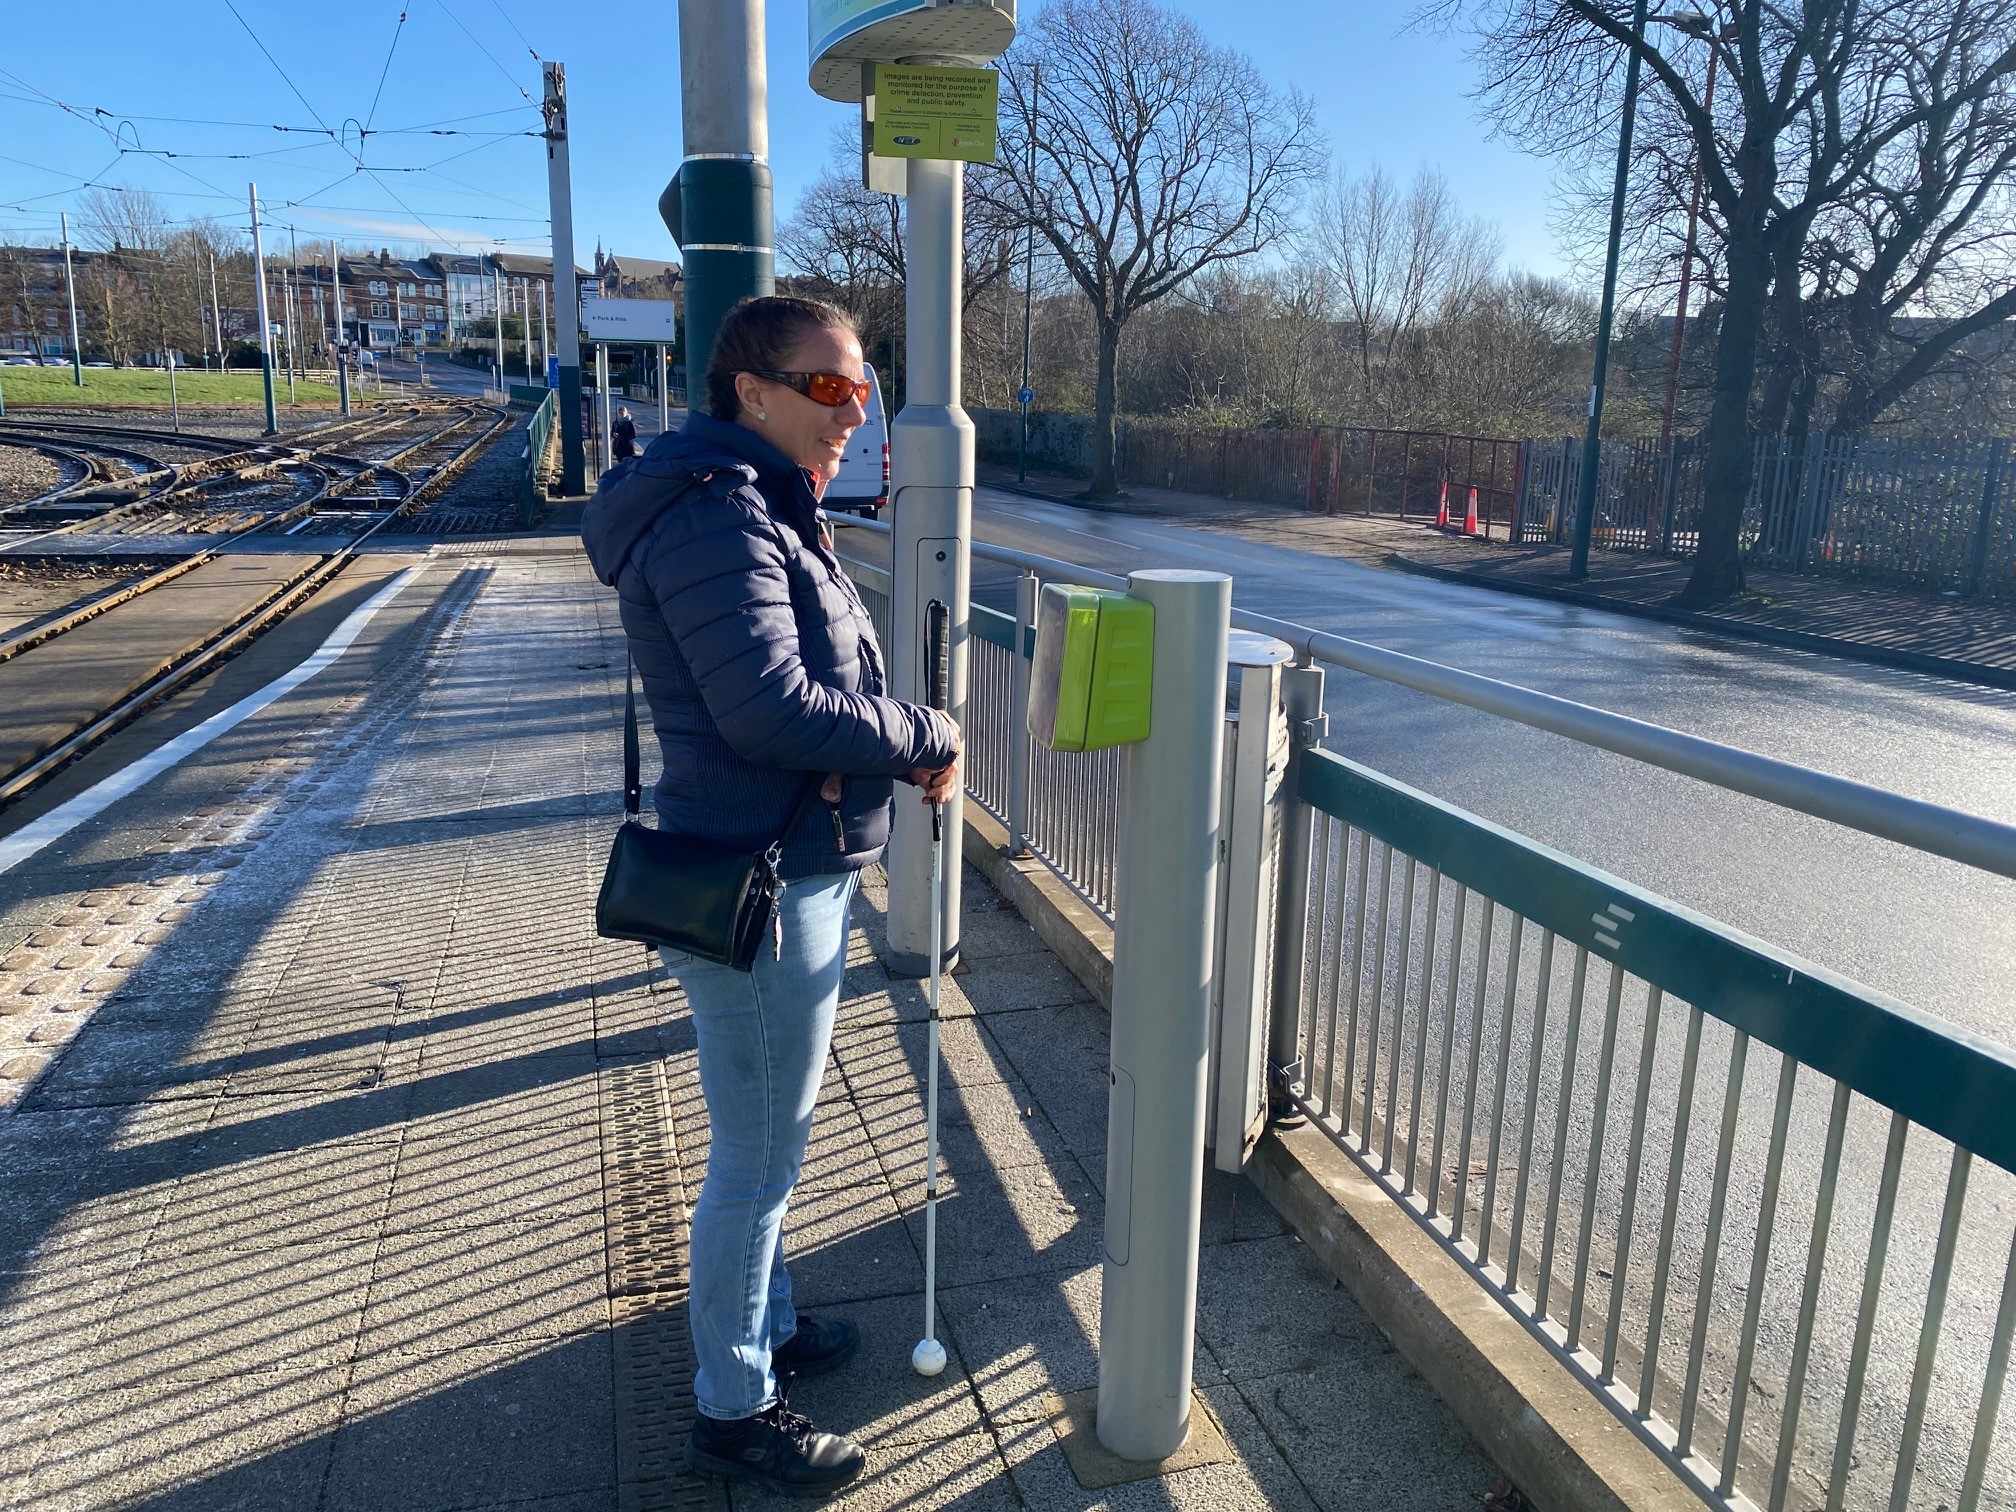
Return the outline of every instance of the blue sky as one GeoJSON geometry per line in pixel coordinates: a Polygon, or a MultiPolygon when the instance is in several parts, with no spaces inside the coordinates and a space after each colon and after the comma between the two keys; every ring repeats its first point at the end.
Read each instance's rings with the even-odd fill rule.
{"type": "MultiPolygon", "coordinates": [[[[680,154],[676,1],[616,8],[546,0],[361,0],[333,7],[255,0],[72,0],[66,5],[12,6],[0,68],[0,238],[54,238],[56,211],[74,208],[82,180],[155,189],[179,218],[212,215],[242,224],[246,181],[256,177],[271,220],[319,240],[529,250],[544,238],[545,173],[533,111],[540,75],[529,49],[567,63],[573,119],[577,246],[654,257],[676,256],[654,205],[680,154]],[[275,125],[344,131],[349,146],[306,132],[276,132],[275,125]],[[360,155],[372,174],[356,171],[355,125],[371,123],[360,155]]],[[[1403,179],[1424,162],[1442,169],[1465,208],[1499,225],[1512,264],[1552,273],[1565,263],[1550,228],[1547,166],[1490,138],[1467,94],[1474,77],[1460,41],[1407,32],[1403,5],[1297,0],[1236,6],[1225,0],[1172,0],[1215,40],[1247,51],[1270,80],[1311,94],[1335,158],[1354,167],[1379,163],[1403,179]]],[[[851,111],[815,98],[806,86],[805,9],[793,0],[772,0],[768,10],[772,155],[781,217],[825,161],[833,130],[851,111]]],[[[1023,0],[1025,25],[1042,0],[1023,0]]]]}

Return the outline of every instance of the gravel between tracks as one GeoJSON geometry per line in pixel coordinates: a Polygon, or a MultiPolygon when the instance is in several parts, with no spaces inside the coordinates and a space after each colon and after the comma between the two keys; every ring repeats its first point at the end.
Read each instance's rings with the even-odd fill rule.
{"type": "MultiPolygon", "coordinates": [[[[519,482],[528,415],[515,413],[512,421],[437,498],[407,521],[394,522],[393,532],[403,535],[435,536],[501,532],[520,528],[519,482]]],[[[32,423],[35,419],[168,429],[171,418],[166,409],[43,407],[10,409],[10,414],[32,423]]],[[[263,432],[263,412],[256,407],[220,408],[184,409],[186,428],[210,435],[257,440],[263,432]]],[[[295,411],[281,410],[279,418],[283,434],[329,423],[337,417],[333,409],[304,407],[295,411]]],[[[6,465],[17,448],[0,448],[0,468],[6,465]]],[[[52,473],[49,482],[21,494],[25,498],[61,480],[52,473]]],[[[5,475],[0,473],[0,501],[7,501],[5,475]]]]}
{"type": "Polygon", "coordinates": [[[56,487],[64,481],[65,472],[40,455],[22,447],[0,446],[0,505],[15,504],[37,496],[56,487]]]}

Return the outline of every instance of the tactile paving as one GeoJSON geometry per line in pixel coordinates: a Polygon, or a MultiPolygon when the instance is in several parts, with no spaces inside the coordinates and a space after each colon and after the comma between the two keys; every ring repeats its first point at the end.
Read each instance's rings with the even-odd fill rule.
{"type": "Polygon", "coordinates": [[[673,1137],[662,1064],[656,1060],[608,1066],[600,1075],[607,1255],[618,1424],[618,1474],[622,1512],[728,1508],[725,1487],[688,1476],[681,1455],[695,1416],[691,1387],[694,1364],[686,1313],[688,1277],[686,1193],[673,1137]]]}

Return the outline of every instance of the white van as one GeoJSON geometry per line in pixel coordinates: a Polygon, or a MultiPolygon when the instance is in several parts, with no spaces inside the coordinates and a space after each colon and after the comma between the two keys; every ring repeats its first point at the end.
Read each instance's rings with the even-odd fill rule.
{"type": "Polygon", "coordinates": [[[872,366],[865,369],[872,389],[866,405],[866,421],[853,433],[835,478],[829,485],[822,501],[824,508],[858,514],[869,519],[878,518],[887,505],[890,475],[888,428],[878,376],[872,366]]]}

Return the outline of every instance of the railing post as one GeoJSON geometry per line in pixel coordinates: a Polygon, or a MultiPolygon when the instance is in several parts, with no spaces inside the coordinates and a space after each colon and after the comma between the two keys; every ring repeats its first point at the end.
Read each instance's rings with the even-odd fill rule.
{"type": "Polygon", "coordinates": [[[1098,1442],[1124,1460],[1164,1460],[1184,1444],[1190,1423],[1200,1236],[1208,1022],[1218,861],[1230,578],[1204,571],[1160,570],[1131,573],[1129,593],[1155,606],[1151,731],[1145,741],[1124,747],[1124,805],[1119,840],[1110,1053],[1109,1113],[1096,1427],[1098,1442]]]}
{"type": "Polygon", "coordinates": [[[1666,454],[1662,492],[1658,552],[1663,555],[1671,555],[1673,527],[1676,511],[1679,468],[1678,460],[1681,438],[1676,434],[1669,438],[1666,454]]]}
{"type": "Polygon", "coordinates": [[[1289,667],[1282,676],[1282,698],[1290,739],[1288,766],[1283,780],[1286,798],[1282,821],[1273,973],[1268,1041],[1269,1123],[1278,1126],[1297,1126],[1305,1120],[1289,1097],[1289,1090],[1301,1077],[1300,1015],[1306,991],[1307,923],[1315,811],[1297,795],[1303,752],[1320,747],[1328,729],[1323,706],[1324,672],[1318,664],[1289,667]]]}
{"type": "Polygon", "coordinates": [[[1008,734],[1010,755],[1007,803],[1008,837],[1005,853],[1011,857],[1028,856],[1029,809],[1032,761],[1027,722],[1031,677],[1029,638],[1035,621],[1040,584],[1036,574],[1026,571],[1017,578],[1015,647],[1012,665],[1012,725],[1008,734]]]}
{"type": "Polygon", "coordinates": [[[2005,444],[2003,438],[1990,439],[1980,502],[1970,540],[1963,580],[1963,594],[1974,595],[1981,591],[1985,579],[1993,516],[1997,507],[2005,444]]]}
{"type": "Polygon", "coordinates": [[[1548,539],[1555,544],[1561,544],[1561,531],[1568,517],[1567,504],[1570,486],[1579,470],[1579,451],[1575,437],[1563,437],[1560,475],[1557,481],[1555,508],[1549,522],[1548,539]]]}

